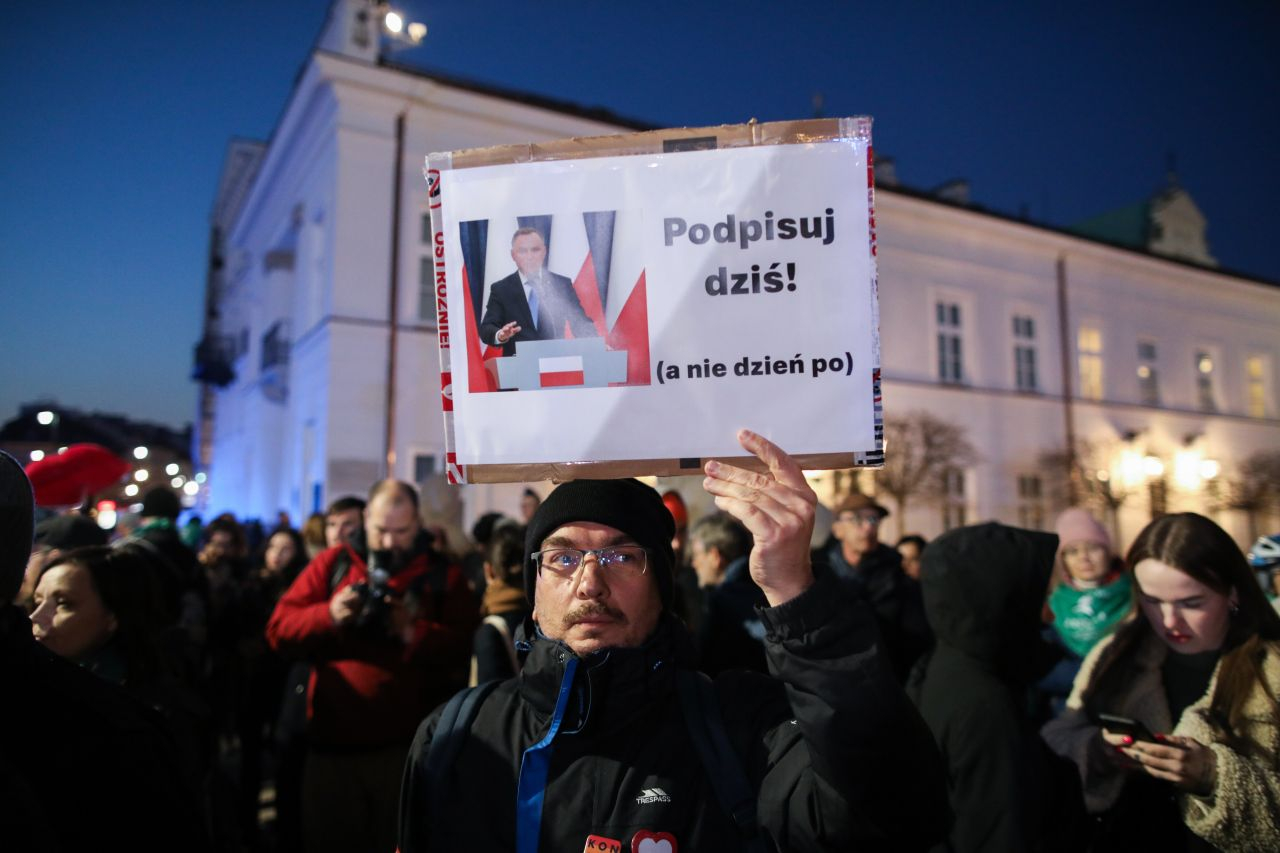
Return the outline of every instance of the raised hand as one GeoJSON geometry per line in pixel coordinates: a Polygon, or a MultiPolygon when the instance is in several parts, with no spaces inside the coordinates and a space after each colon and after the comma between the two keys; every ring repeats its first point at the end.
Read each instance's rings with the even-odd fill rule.
{"type": "Polygon", "coordinates": [[[742,522],[755,538],[749,562],[752,578],[763,591],[770,606],[777,606],[799,595],[814,582],[809,552],[817,499],[796,462],[776,445],[756,433],[743,429],[736,435],[742,447],[766,464],[769,473],[756,473],[714,460],[706,463],[704,489],[714,497],[716,505],[742,522]]]}

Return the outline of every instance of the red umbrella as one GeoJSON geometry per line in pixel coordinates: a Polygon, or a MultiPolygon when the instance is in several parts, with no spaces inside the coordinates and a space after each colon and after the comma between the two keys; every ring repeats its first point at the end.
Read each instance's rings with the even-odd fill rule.
{"type": "Polygon", "coordinates": [[[118,482],[130,469],[129,463],[99,445],[84,443],[69,446],[61,453],[47,456],[26,466],[25,471],[32,484],[37,505],[47,507],[76,505],[92,494],[118,482]]]}

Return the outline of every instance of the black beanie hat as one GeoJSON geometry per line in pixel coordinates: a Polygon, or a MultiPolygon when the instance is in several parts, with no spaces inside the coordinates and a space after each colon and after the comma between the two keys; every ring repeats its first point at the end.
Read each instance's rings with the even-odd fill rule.
{"type": "Polygon", "coordinates": [[[531,565],[530,558],[548,536],[561,526],[582,522],[594,522],[615,528],[633,537],[648,553],[648,570],[654,574],[663,606],[670,607],[673,593],[672,569],[674,560],[671,542],[675,530],[672,517],[656,490],[635,479],[612,480],[575,480],[560,485],[541,503],[530,522],[525,538],[525,590],[530,603],[534,601],[537,573],[531,565]]]}
{"type": "Polygon", "coordinates": [[[143,497],[141,516],[145,518],[154,517],[176,520],[182,510],[180,500],[175,492],[164,486],[156,486],[147,492],[143,497]]]}
{"type": "Polygon", "coordinates": [[[61,515],[41,521],[35,528],[35,545],[65,551],[82,547],[107,545],[109,535],[97,523],[83,515],[61,515]]]}

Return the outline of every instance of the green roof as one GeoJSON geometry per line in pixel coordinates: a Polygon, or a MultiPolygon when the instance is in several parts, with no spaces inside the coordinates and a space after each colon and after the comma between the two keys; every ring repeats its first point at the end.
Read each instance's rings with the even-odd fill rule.
{"type": "Polygon", "coordinates": [[[1083,236],[1129,247],[1143,249],[1147,248],[1150,231],[1151,201],[1143,201],[1098,215],[1069,226],[1066,230],[1083,236]]]}

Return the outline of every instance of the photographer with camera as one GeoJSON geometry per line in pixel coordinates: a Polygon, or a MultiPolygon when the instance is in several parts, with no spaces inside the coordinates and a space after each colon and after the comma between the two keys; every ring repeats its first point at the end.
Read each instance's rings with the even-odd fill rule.
{"type": "Polygon", "coordinates": [[[400,776],[409,746],[420,718],[466,683],[470,639],[478,620],[464,576],[431,548],[431,536],[421,526],[417,491],[407,483],[387,479],[373,486],[364,515],[363,532],[317,555],[282,596],[267,625],[267,640],[280,654],[313,664],[307,698],[308,751],[303,776],[303,838],[308,852],[357,851],[388,853],[394,850],[400,776]]]}

